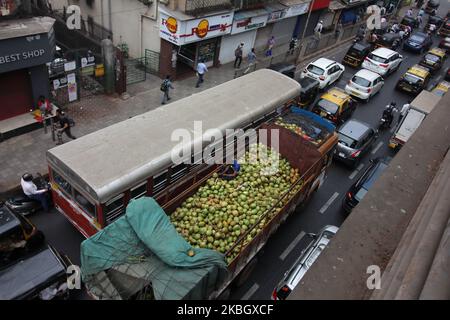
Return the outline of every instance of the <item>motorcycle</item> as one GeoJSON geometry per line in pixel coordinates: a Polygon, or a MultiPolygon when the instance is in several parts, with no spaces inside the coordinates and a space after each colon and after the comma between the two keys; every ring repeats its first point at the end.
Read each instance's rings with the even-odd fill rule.
{"type": "MultiPolygon", "coordinates": [[[[40,202],[36,200],[31,199],[22,192],[20,195],[14,196],[9,198],[5,201],[5,205],[12,211],[23,216],[27,216],[36,212],[43,209],[40,202]]],[[[51,203],[51,193],[49,192],[51,188],[49,182],[44,179],[41,174],[38,173],[36,179],[33,180],[38,189],[38,190],[47,189],[46,195],[48,198],[49,206],[51,203]]]]}
{"type": "Polygon", "coordinates": [[[392,119],[389,119],[389,117],[383,113],[382,117],[379,122],[378,129],[379,131],[384,130],[390,128],[392,121],[392,119]]]}

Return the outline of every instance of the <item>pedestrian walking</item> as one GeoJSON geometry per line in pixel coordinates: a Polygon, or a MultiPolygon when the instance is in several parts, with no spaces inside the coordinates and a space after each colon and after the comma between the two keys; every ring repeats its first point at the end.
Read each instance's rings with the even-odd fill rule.
{"type": "Polygon", "coordinates": [[[399,115],[398,122],[398,124],[400,124],[402,120],[406,115],[409,110],[411,105],[410,106],[411,101],[407,101],[409,102],[403,105],[399,115]]]}
{"type": "Polygon", "coordinates": [[[235,57],[234,68],[240,68],[241,62],[242,62],[243,50],[244,43],[240,43],[236,49],[235,52],[235,57]]]}
{"type": "Polygon", "coordinates": [[[298,41],[296,37],[293,37],[290,42],[289,44],[289,48],[288,53],[289,55],[293,55],[295,51],[295,49],[297,46],[298,41]]]}
{"type": "Polygon", "coordinates": [[[418,13],[418,16],[422,16],[423,17],[425,13],[424,9],[422,8],[421,7],[418,13]]]}
{"type": "Polygon", "coordinates": [[[248,66],[244,72],[244,74],[248,73],[249,72],[251,67],[255,65],[256,61],[256,57],[255,50],[253,47],[249,53],[248,52],[247,58],[248,66]]]}
{"type": "Polygon", "coordinates": [[[174,89],[174,88],[171,81],[171,76],[169,75],[168,74],[161,85],[161,91],[163,92],[162,101],[161,103],[164,105],[167,101],[171,100],[169,93],[170,89],[174,89]]]}
{"type": "Polygon", "coordinates": [[[413,15],[413,12],[411,8],[410,7],[407,11],[406,15],[410,17],[414,16],[413,15]]]}
{"type": "Polygon", "coordinates": [[[196,86],[197,89],[200,85],[200,84],[204,82],[204,76],[206,72],[208,72],[207,66],[205,65],[204,60],[201,60],[199,64],[198,62],[197,68],[197,72],[198,80],[196,86]]]}
{"type": "Polygon", "coordinates": [[[272,37],[268,40],[267,46],[268,48],[266,52],[266,57],[268,57],[272,56],[272,51],[275,44],[275,40],[274,36],[270,36],[272,37]]]}
{"type": "Polygon", "coordinates": [[[315,28],[314,29],[315,34],[317,38],[317,39],[321,39],[321,35],[323,28],[323,22],[321,19],[317,24],[315,28]]]}
{"type": "Polygon", "coordinates": [[[56,118],[55,120],[60,123],[59,124],[60,128],[57,129],[58,143],[56,144],[62,144],[62,134],[64,133],[70,138],[74,140],[77,138],[71,134],[71,127],[75,126],[75,122],[59,109],[56,112],[56,118]]]}

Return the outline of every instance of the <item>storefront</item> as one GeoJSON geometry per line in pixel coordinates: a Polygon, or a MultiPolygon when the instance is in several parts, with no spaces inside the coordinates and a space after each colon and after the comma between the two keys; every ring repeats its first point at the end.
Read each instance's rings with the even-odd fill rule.
{"type": "Polygon", "coordinates": [[[236,12],[234,15],[233,26],[230,34],[223,37],[221,42],[220,61],[222,64],[230,62],[235,59],[234,51],[240,43],[244,43],[243,52],[244,58],[254,46],[257,32],[258,29],[266,26],[268,17],[267,11],[263,9],[258,9],[256,10],[236,12]]]}
{"type": "Polygon", "coordinates": [[[221,37],[230,33],[232,28],[233,18],[233,12],[228,12],[200,18],[195,18],[181,14],[181,13],[160,8],[160,19],[159,23],[161,43],[160,62],[160,72],[162,76],[170,74],[175,78],[186,72],[192,72],[196,67],[199,61],[204,61],[208,67],[217,66],[219,63],[221,37]]]}
{"type": "Polygon", "coordinates": [[[343,26],[351,24],[354,24],[360,20],[364,18],[364,16],[366,13],[366,8],[368,4],[367,0],[343,0],[341,1],[345,6],[346,7],[342,10],[340,18],[340,22],[341,22],[343,26]]]}
{"type": "Polygon", "coordinates": [[[35,108],[38,100],[41,95],[48,97],[50,92],[48,68],[46,64],[52,60],[55,52],[55,42],[53,26],[54,19],[47,17],[41,17],[19,20],[12,20],[0,22],[0,112],[0,121],[26,113],[35,108]]]}

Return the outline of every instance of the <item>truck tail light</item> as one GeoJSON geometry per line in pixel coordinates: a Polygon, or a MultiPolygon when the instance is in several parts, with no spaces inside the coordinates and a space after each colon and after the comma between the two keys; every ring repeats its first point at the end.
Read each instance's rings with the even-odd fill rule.
{"type": "Polygon", "coordinates": [[[353,152],[351,155],[352,158],[355,158],[359,156],[361,152],[360,150],[353,152]]]}

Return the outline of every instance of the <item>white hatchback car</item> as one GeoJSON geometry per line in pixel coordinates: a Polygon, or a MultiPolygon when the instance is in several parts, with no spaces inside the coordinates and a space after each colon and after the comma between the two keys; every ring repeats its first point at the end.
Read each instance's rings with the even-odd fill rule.
{"type": "Polygon", "coordinates": [[[303,71],[300,77],[303,78],[308,77],[319,81],[320,85],[319,86],[320,89],[323,89],[338,80],[345,71],[345,67],[337,62],[326,58],[322,58],[310,63],[303,71]]]}
{"type": "Polygon", "coordinates": [[[370,53],[365,59],[362,65],[362,68],[372,71],[379,74],[383,76],[387,75],[397,70],[402,62],[404,57],[395,51],[385,48],[378,48],[370,53]]]}
{"type": "Polygon", "coordinates": [[[361,99],[366,102],[368,102],[371,96],[375,95],[376,93],[380,91],[384,84],[384,79],[378,74],[374,72],[364,69],[362,69],[356,73],[348,83],[345,88],[346,92],[351,95],[361,99]]]}

